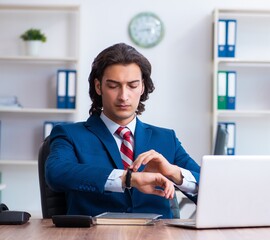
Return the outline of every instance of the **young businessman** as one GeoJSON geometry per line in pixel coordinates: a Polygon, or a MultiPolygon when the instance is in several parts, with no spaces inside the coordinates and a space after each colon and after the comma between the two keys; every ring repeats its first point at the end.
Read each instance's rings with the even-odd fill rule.
{"type": "Polygon", "coordinates": [[[200,168],[192,158],[188,155],[175,135],[174,131],[154,126],[141,122],[138,117],[144,110],[144,101],[148,99],[150,93],[155,89],[151,77],[151,66],[148,60],[134,48],[121,42],[103,50],[94,60],[89,78],[89,92],[92,102],[89,119],[85,122],[57,126],[52,130],[50,154],[46,162],[46,179],[48,184],[53,190],[65,192],[68,210],[67,214],[82,214],[94,216],[103,212],[146,212],[163,214],[163,218],[172,218],[169,200],[174,197],[174,185],[178,186],[182,192],[195,201],[199,179],[200,168]],[[124,135],[129,135],[128,139],[122,143],[124,135]]]}

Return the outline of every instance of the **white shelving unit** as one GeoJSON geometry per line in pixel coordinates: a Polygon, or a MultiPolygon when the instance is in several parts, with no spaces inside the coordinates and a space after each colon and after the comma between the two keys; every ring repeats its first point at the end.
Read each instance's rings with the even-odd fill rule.
{"type": "Polygon", "coordinates": [[[16,96],[23,108],[10,108],[0,107],[0,119],[1,123],[0,136],[0,170],[2,177],[2,182],[6,184],[6,189],[2,190],[0,201],[5,202],[10,209],[28,211],[34,215],[41,215],[37,167],[38,150],[43,139],[43,127],[44,121],[73,121],[78,109],[57,109],[56,104],[56,74],[58,69],[77,69],[77,83],[79,80],[79,35],[80,5],[0,5],[0,31],[4,33],[0,37],[0,64],[1,80],[0,96],[16,96]],[[26,56],[24,49],[24,42],[20,39],[20,35],[29,28],[39,28],[47,37],[46,43],[42,44],[40,55],[36,57],[26,56]]]}
{"type": "Polygon", "coordinates": [[[214,27],[213,42],[213,142],[214,144],[217,124],[219,121],[236,122],[236,141],[235,146],[236,154],[270,154],[270,94],[269,96],[270,85],[270,10],[252,10],[230,9],[216,9],[213,14],[213,23],[214,27]],[[217,110],[217,74],[219,70],[237,71],[236,90],[236,110],[217,110]],[[217,43],[218,19],[237,19],[236,48],[235,58],[219,58],[218,55],[217,43]]]}

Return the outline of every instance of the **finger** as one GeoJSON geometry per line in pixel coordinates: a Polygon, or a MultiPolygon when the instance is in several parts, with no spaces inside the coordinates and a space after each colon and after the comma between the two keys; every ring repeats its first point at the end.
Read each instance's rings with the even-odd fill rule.
{"type": "Polygon", "coordinates": [[[153,189],[152,194],[159,195],[157,196],[165,197],[167,199],[173,199],[174,195],[174,188],[168,187],[170,188],[165,191],[165,189],[156,189],[158,188],[153,189]]]}
{"type": "Polygon", "coordinates": [[[153,150],[150,150],[150,151],[143,153],[140,157],[140,161],[142,165],[146,165],[151,161],[155,159],[155,160],[157,159],[161,159],[162,155],[157,152],[153,150]]]}
{"type": "Polygon", "coordinates": [[[143,153],[138,156],[131,166],[131,169],[133,169],[133,171],[137,171],[143,163],[145,159],[149,153],[149,151],[144,153],[143,153]]]}
{"type": "Polygon", "coordinates": [[[158,186],[154,185],[150,184],[152,185],[148,185],[142,188],[141,191],[148,194],[152,194],[157,195],[163,197],[165,197],[165,193],[164,190],[159,188],[160,189],[155,188],[158,186]]]}
{"type": "Polygon", "coordinates": [[[173,199],[174,198],[175,190],[174,186],[172,184],[166,192],[165,190],[165,197],[168,199],[173,199]]]}
{"type": "Polygon", "coordinates": [[[152,192],[152,194],[162,197],[165,197],[165,192],[161,189],[154,189],[152,192]]]}
{"type": "Polygon", "coordinates": [[[142,163],[142,159],[143,160],[140,154],[134,161],[132,164],[131,166],[130,164],[130,169],[131,169],[135,172],[139,169],[142,163]]]}
{"type": "Polygon", "coordinates": [[[162,177],[162,183],[163,181],[162,185],[164,186],[160,186],[164,189],[165,197],[168,199],[172,199],[174,197],[174,193],[175,191],[173,183],[168,179],[162,176],[161,179],[162,177]]]}

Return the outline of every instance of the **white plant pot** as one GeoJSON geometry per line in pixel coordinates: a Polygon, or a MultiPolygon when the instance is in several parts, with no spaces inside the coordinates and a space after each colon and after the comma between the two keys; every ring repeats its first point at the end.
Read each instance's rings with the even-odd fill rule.
{"type": "Polygon", "coordinates": [[[25,43],[26,55],[31,56],[38,56],[40,52],[40,49],[42,42],[38,40],[32,40],[28,41],[25,41],[25,43]]]}

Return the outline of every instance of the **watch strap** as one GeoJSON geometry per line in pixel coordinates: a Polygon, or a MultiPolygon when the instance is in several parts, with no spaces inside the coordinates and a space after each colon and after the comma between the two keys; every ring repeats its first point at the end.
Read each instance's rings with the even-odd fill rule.
{"type": "Polygon", "coordinates": [[[131,189],[131,176],[133,171],[132,170],[128,168],[127,171],[126,175],[125,184],[126,188],[131,189]]]}

